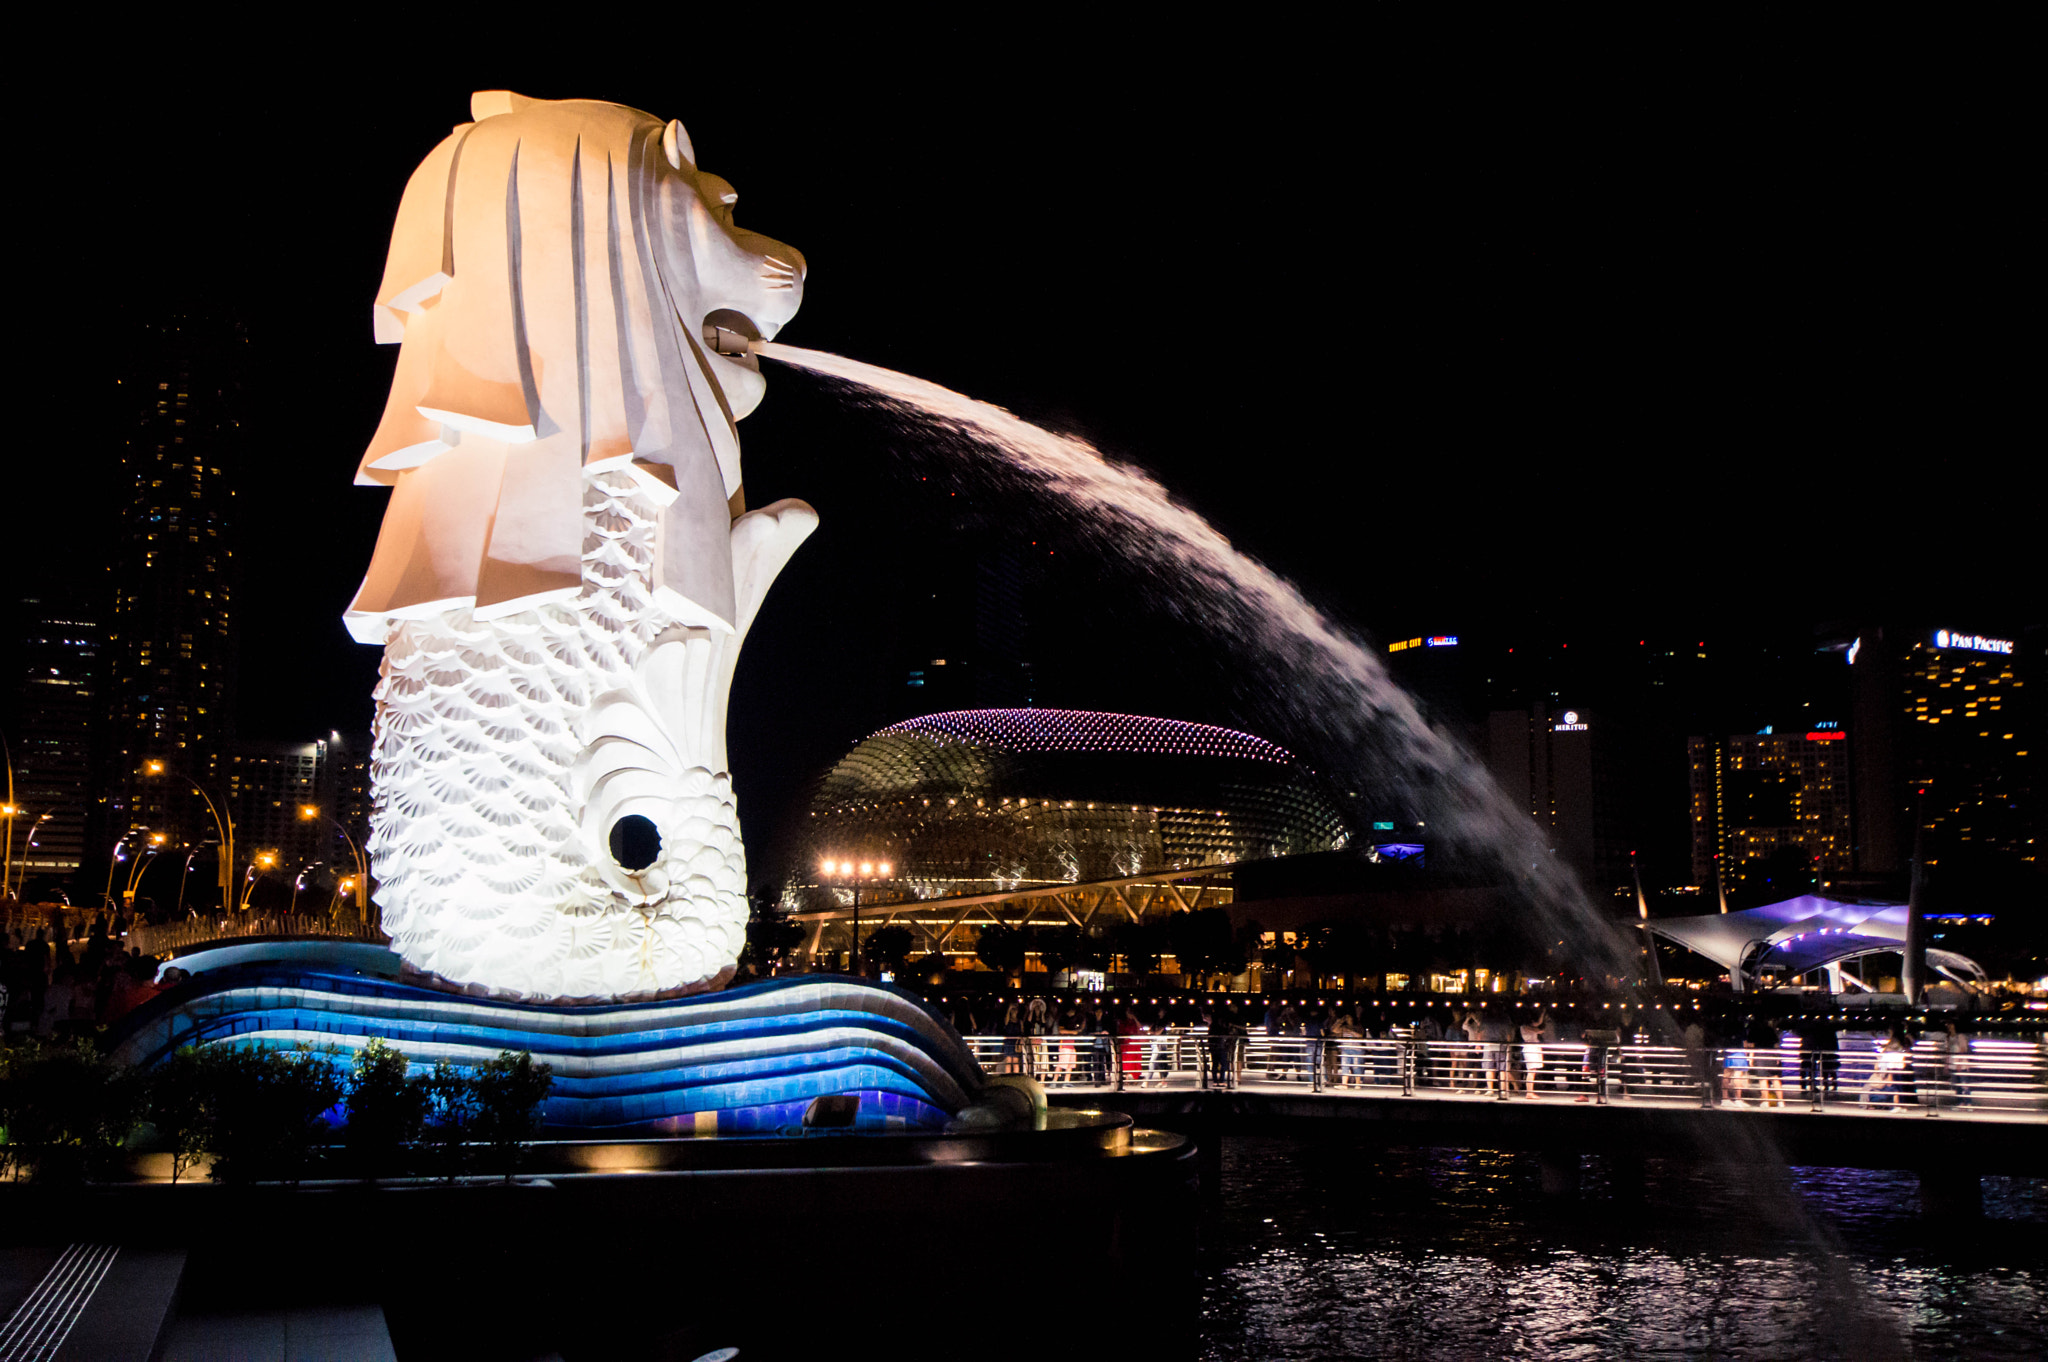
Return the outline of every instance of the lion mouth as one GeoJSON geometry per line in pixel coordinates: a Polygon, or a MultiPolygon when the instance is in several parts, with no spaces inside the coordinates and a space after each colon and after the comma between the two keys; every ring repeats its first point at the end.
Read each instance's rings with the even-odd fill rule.
{"type": "Polygon", "coordinates": [[[760,329],[747,315],[731,309],[719,309],[707,315],[702,324],[702,336],[707,349],[720,356],[758,372],[758,361],[753,350],[763,339],[760,329]]]}

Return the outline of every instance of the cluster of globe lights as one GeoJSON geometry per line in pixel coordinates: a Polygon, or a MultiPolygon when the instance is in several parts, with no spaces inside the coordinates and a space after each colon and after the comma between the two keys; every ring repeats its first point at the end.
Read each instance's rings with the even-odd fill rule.
{"type": "Polygon", "coordinates": [[[868,876],[888,876],[892,870],[891,864],[886,861],[878,862],[860,862],[857,867],[854,861],[836,861],[828,859],[821,862],[820,866],[821,874],[828,877],[868,876]]]}

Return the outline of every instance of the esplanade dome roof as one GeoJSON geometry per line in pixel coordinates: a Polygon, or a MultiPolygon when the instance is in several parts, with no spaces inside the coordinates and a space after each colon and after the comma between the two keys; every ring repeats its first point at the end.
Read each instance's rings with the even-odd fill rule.
{"type": "Polygon", "coordinates": [[[1285,749],[1258,736],[1220,727],[1138,715],[1030,708],[957,711],[927,715],[885,728],[859,743],[821,781],[812,805],[806,860],[796,867],[800,881],[821,857],[836,855],[890,861],[903,891],[920,899],[1095,880],[1334,849],[1348,842],[1350,829],[1312,775],[1285,749]]]}
{"type": "Polygon", "coordinates": [[[1016,708],[955,711],[922,716],[881,730],[875,737],[899,733],[925,734],[943,742],[946,738],[1012,752],[1101,752],[1215,756],[1288,763],[1294,760],[1287,750],[1254,735],[1214,726],[1146,716],[1057,709],[1016,708]]]}

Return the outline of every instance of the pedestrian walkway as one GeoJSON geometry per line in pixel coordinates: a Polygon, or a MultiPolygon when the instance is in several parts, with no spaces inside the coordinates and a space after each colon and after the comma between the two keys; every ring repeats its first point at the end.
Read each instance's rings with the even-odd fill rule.
{"type": "Polygon", "coordinates": [[[363,1362],[397,1362],[382,1308],[373,1304],[287,1310],[179,1315],[168,1330],[161,1362],[363,1362]]]}
{"type": "Polygon", "coordinates": [[[1121,1036],[965,1037],[987,1072],[1030,1072],[1050,1089],[1083,1092],[1228,1089],[1271,1094],[1308,1091],[1327,1096],[1406,1097],[1447,1101],[1497,1101],[1831,1112],[1881,1117],[1911,1114],[1958,1119],[2048,1121],[2048,1050],[2036,1042],[1977,1038],[1964,1053],[1949,1053],[1928,1043],[1910,1052],[1854,1047],[1801,1056],[1795,1040],[1780,1048],[1453,1042],[1395,1038],[1359,1040],[1292,1037],[1212,1037],[1193,1030],[1121,1036]]]}

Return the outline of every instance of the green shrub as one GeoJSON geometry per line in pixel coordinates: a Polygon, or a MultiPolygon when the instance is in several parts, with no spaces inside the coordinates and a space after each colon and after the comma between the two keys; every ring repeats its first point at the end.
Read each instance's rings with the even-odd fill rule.
{"type": "Polygon", "coordinates": [[[530,1053],[506,1051],[478,1068],[474,1079],[476,1108],[472,1128],[473,1138],[485,1147],[492,1167],[510,1180],[514,1173],[525,1144],[539,1128],[540,1107],[554,1084],[551,1066],[536,1063],[530,1053]]]}
{"type": "Polygon", "coordinates": [[[467,1171],[469,1164],[469,1146],[479,1109],[477,1084],[459,1067],[445,1060],[437,1063],[431,1071],[417,1080],[427,1097],[427,1113],[422,1135],[433,1171],[450,1180],[467,1171]]]}
{"type": "Polygon", "coordinates": [[[183,1047],[146,1074],[145,1087],[147,1115],[154,1128],[154,1145],[172,1155],[174,1183],[184,1176],[199,1157],[213,1149],[211,1085],[215,1051],[183,1047]]]}
{"type": "Polygon", "coordinates": [[[207,1055],[215,1181],[243,1182],[274,1179],[296,1184],[310,1167],[316,1146],[326,1143],[334,1131],[324,1117],[344,1097],[343,1079],[324,1054],[213,1046],[207,1055]]]}
{"type": "Polygon", "coordinates": [[[347,1121],[342,1135],[357,1167],[368,1176],[403,1170],[406,1147],[420,1138],[432,1099],[427,1079],[408,1079],[408,1059],[403,1053],[374,1038],[355,1055],[347,1097],[347,1121]]]}
{"type": "Polygon", "coordinates": [[[115,1065],[99,1055],[88,1040],[70,1044],[26,1043],[0,1052],[0,1172],[41,1181],[75,1181],[105,1173],[141,1117],[141,1086],[133,1072],[115,1065]]]}

